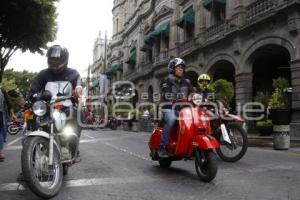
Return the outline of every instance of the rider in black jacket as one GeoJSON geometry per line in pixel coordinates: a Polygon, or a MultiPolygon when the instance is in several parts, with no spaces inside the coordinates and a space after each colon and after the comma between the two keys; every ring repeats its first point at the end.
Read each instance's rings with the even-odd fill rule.
{"type": "MultiPolygon", "coordinates": [[[[74,90],[73,95],[76,99],[80,97],[82,93],[82,85],[79,73],[74,69],[68,67],[68,62],[69,54],[67,49],[62,47],[59,45],[55,45],[51,47],[47,50],[47,55],[48,68],[43,70],[38,74],[34,80],[28,93],[26,98],[29,100],[33,97],[33,95],[39,92],[43,91],[47,83],[47,82],[62,81],[68,81],[71,83],[74,90]]],[[[75,131],[79,138],[81,133],[81,128],[78,124],[75,115],[74,120],[67,122],[71,123],[75,130],[75,131]]]]}
{"type": "Polygon", "coordinates": [[[70,81],[72,85],[75,90],[75,95],[81,95],[82,91],[82,85],[80,77],[80,75],[77,71],[77,70],[70,68],[67,67],[69,54],[67,49],[62,47],[58,45],[53,45],[55,46],[50,47],[47,53],[48,68],[41,71],[34,80],[32,84],[29,92],[27,95],[27,99],[28,99],[32,98],[32,95],[43,90],[48,82],[53,81],[70,81]]]}
{"type": "Polygon", "coordinates": [[[169,75],[161,82],[160,87],[162,95],[162,101],[167,104],[162,107],[163,111],[163,119],[165,123],[163,131],[163,137],[161,141],[160,149],[158,152],[160,157],[167,157],[168,155],[166,149],[172,129],[177,119],[177,114],[179,110],[176,108],[172,109],[171,101],[178,99],[187,98],[190,93],[194,92],[194,89],[191,84],[189,80],[184,78],[185,68],[185,62],[180,58],[175,58],[170,61],[168,65],[168,69],[169,75]]]}

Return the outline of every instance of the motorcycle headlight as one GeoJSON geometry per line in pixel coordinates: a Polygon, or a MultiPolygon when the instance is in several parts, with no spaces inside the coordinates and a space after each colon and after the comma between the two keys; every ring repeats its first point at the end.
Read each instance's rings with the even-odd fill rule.
{"type": "Polygon", "coordinates": [[[32,108],[35,115],[39,116],[40,117],[45,115],[47,111],[47,105],[45,101],[38,101],[34,103],[32,108]]]}
{"type": "Polygon", "coordinates": [[[203,101],[203,96],[199,94],[194,94],[192,98],[192,102],[197,106],[201,105],[203,101]]]}

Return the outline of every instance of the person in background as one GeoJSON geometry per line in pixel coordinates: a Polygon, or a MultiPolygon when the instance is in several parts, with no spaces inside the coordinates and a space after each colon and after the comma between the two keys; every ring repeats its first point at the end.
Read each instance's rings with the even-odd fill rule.
{"type": "Polygon", "coordinates": [[[4,161],[5,157],[3,152],[4,144],[6,140],[7,132],[7,124],[8,120],[14,116],[13,114],[13,110],[12,110],[8,95],[4,89],[0,86],[0,162],[4,161]]]}

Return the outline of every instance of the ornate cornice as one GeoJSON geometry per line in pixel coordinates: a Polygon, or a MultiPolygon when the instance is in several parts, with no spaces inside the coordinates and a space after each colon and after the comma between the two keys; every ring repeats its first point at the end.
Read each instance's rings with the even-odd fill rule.
{"type": "Polygon", "coordinates": [[[112,12],[118,7],[119,7],[125,4],[126,2],[126,0],[122,1],[122,2],[118,4],[113,7],[112,12]]]}
{"type": "MultiPolygon", "coordinates": [[[[147,17],[151,14],[152,14],[153,11],[155,7],[155,1],[157,0],[151,0],[151,3],[151,4],[148,10],[142,14],[138,16],[136,20],[130,28],[124,32],[123,37],[124,38],[130,34],[135,28],[136,27],[139,25],[140,21],[143,21],[141,20],[147,17]]],[[[144,3],[149,2],[150,0],[146,0],[139,5],[142,5],[144,3]]],[[[125,23],[125,25],[128,24],[129,21],[125,23]]]]}
{"type": "Polygon", "coordinates": [[[153,25],[158,21],[164,17],[170,15],[171,13],[172,15],[174,11],[171,7],[170,9],[169,7],[164,5],[158,12],[154,12],[153,20],[152,21],[153,25]]]}

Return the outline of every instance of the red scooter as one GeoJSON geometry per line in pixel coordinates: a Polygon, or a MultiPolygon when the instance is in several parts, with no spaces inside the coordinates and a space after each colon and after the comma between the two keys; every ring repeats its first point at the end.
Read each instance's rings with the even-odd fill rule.
{"type": "Polygon", "coordinates": [[[164,158],[160,158],[158,152],[163,133],[162,127],[155,128],[151,136],[149,143],[149,147],[151,152],[150,155],[154,161],[158,161],[162,168],[167,168],[171,165],[172,161],[185,160],[195,160],[195,167],[199,179],[205,182],[209,182],[213,180],[217,174],[218,166],[217,157],[213,150],[220,148],[219,141],[211,135],[210,119],[205,110],[200,106],[204,100],[203,95],[194,93],[190,95],[188,99],[184,99],[178,100],[172,103],[182,102],[190,106],[183,106],[179,113],[178,125],[173,128],[167,147],[167,151],[170,157],[164,158]]]}

